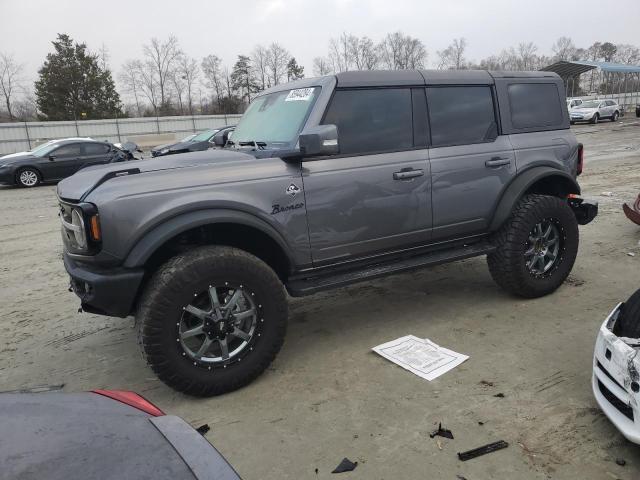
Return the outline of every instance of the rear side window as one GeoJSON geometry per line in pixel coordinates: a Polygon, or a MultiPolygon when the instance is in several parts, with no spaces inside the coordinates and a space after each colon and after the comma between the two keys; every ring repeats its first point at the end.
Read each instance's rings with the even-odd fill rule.
{"type": "Polygon", "coordinates": [[[427,97],[431,129],[432,146],[445,146],[481,143],[494,140],[497,132],[493,98],[490,86],[458,86],[454,87],[427,87],[427,97]]]}
{"type": "Polygon", "coordinates": [[[508,86],[508,94],[511,111],[511,120],[514,128],[519,129],[526,129],[540,127],[548,127],[563,124],[563,118],[562,108],[557,86],[552,83],[513,83],[508,86]]]}
{"type": "Polygon", "coordinates": [[[64,145],[53,151],[51,155],[62,157],[80,156],[81,152],[80,151],[80,144],[67,144],[69,145],[64,145]]]}
{"type": "Polygon", "coordinates": [[[412,107],[411,90],[407,88],[336,90],[322,124],[334,124],[338,127],[340,154],[359,154],[407,149],[413,147],[412,107]]]}
{"type": "Polygon", "coordinates": [[[96,143],[85,143],[84,146],[85,155],[100,155],[108,153],[110,149],[108,145],[96,143]]]}
{"type": "Polygon", "coordinates": [[[611,106],[615,105],[615,102],[610,100],[607,100],[606,103],[607,106],[611,106]]]}

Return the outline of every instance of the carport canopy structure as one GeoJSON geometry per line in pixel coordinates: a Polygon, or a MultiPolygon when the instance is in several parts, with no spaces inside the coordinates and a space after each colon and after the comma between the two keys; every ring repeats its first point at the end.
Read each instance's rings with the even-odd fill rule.
{"type": "Polygon", "coordinates": [[[598,71],[604,78],[604,96],[614,96],[618,97],[618,103],[633,103],[633,99],[638,97],[640,90],[640,65],[633,65],[608,62],[584,61],[560,61],[548,66],[541,68],[541,70],[555,72],[562,78],[565,83],[567,96],[573,96],[576,91],[576,84],[577,80],[581,74],[591,71],[598,71]],[[629,97],[626,96],[629,91],[629,97]]]}

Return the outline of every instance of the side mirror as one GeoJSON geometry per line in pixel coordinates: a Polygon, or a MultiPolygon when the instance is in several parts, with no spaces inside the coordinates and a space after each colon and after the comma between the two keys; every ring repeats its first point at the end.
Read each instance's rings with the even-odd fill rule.
{"type": "Polygon", "coordinates": [[[318,125],[304,130],[299,136],[299,145],[301,154],[305,157],[339,154],[338,132],[336,125],[318,125]]]}
{"type": "Polygon", "coordinates": [[[57,157],[53,155],[49,155],[48,159],[50,160],[48,161],[54,161],[56,158],[57,157]]]}
{"type": "Polygon", "coordinates": [[[228,132],[218,132],[220,133],[216,133],[213,137],[213,142],[216,146],[223,147],[226,143],[228,135],[228,132]]]}

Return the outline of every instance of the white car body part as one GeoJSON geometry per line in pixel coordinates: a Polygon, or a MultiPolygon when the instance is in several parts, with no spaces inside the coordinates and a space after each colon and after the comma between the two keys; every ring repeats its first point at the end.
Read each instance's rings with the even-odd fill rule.
{"type": "Polygon", "coordinates": [[[618,304],[600,327],[595,346],[593,364],[592,386],[595,399],[607,417],[626,438],[633,443],[640,444],[640,355],[640,339],[636,339],[616,336],[613,332],[613,328],[620,313],[620,308],[622,304],[618,304]]]}

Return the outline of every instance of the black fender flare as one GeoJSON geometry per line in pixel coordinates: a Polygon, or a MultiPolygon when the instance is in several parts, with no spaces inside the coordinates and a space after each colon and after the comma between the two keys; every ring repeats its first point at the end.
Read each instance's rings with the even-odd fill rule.
{"type": "Polygon", "coordinates": [[[285,240],[279,232],[265,221],[249,213],[237,210],[227,209],[202,209],[177,215],[152,228],[139,239],[130,251],[125,260],[123,266],[129,268],[142,267],[155,251],[167,241],[179,234],[194,228],[205,225],[212,225],[218,223],[232,223],[254,228],[267,235],[279,245],[291,266],[295,264],[290,254],[290,248],[285,240]]]}
{"type": "Polygon", "coordinates": [[[574,178],[566,172],[553,167],[545,166],[537,166],[524,171],[514,178],[508,186],[504,190],[495,210],[495,212],[489,228],[491,232],[498,230],[510,215],[513,208],[516,204],[530,187],[540,180],[549,177],[559,177],[571,187],[567,193],[580,194],[580,187],[574,178]]]}

